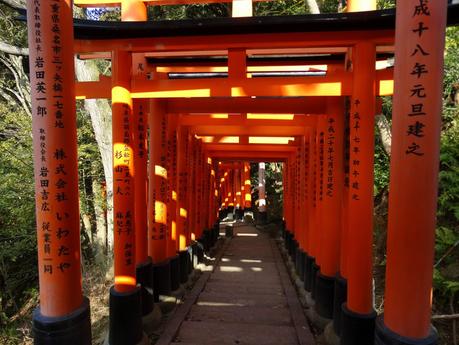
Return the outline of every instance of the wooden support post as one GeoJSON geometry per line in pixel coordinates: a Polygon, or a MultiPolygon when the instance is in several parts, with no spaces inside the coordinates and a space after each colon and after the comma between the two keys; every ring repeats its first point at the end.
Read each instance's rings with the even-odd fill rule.
{"type": "MultiPolygon", "coordinates": [[[[135,99],[133,102],[133,122],[132,126],[133,132],[133,148],[135,179],[135,199],[134,208],[135,210],[134,219],[136,247],[136,278],[141,290],[142,316],[148,319],[148,315],[152,313],[154,307],[153,288],[153,274],[151,257],[148,256],[147,211],[147,190],[148,186],[147,173],[147,154],[148,156],[147,137],[149,102],[145,99],[135,99]]],[[[143,54],[132,54],[132,77],[139,78],[146,78],[145,70],[146,62],[143,54]]]]}
{"type": "Polygon", "coordinates": [[[410,0],[398,3],[396,17],[396,44],[395,87],[393,111],[389,207],[385,303],[385,312],[383,317],[378,318],[376,336],[376,343],[382,345],[397,343],[402,344],[437,344],[437,335],[430,323],[432,296],[432,283],[434,252],[434,240],[436,224],[436,213],[441,121],[443,59],[447,1],[418,1],[410,0]]]}
{"type": "Polygon", "coordinates": [[[244,162],[244,207],[247,211],[247,209],[251,209],[252,205],[251,198],[251,184],[250,167],[250,163],[248,162],[244,162]]]}
{"type": "Polygon", "coordinates": [[[178,251],[179,249],[179,242],[177,230],[177,150],[177,143],[178,119],[176,114],[168,114],[167,131],[167,173],[168,177],[167,182],[167,227],[169,230],[169,237],[167,243],[167,256],[170,260],[171,280],[171,290],[175,291],[180,288],[181,280],[180,263],[178,251]]]}
{"type": "Polygon", "coordinates": [[[348,267],[348,294],[347,303],[343,305],[342,332],[342,344],[373,343],[374,335],[374,323],[376,315],[373,308],[372,250],[373,240],[373,182],[374,140],[375,92],[375,45],[368,42],[360,42],[353,49],[353,59],[352,63],[354,76],[354,93],[351,99],[350,128],[350,156],[349,160],[350,170],[349,208],[348,267]]]}
{"type": "Polygon", "coordinates": [[[135,176],[135,196],[134,211],[135,243],[136,278],[137,282],[141,287],[141,293],[142,315],[146,316],[153,311],[154,304],[152,290],[153,290],[152,261],[148,255],[147,214],[147,157],[148,153],[147,146],[147,120],[149,108],[149,102],[146,100],[133,100],[133,149],[135,176]]]}
{"type": "Polygon", "coordinates": [[[320,131],[320,144],[321,152],[323,147],[323,152],[320,165],[323,166],[321,190],[322,198],[321,256],[320,269],[316,281],[316,310],[320,316],[330,319],[333,319],[334,301],[335,276],[339,271],[340,246],[341,234],[341,212],[343,177],[343,171],[342,162],[344,102],[343,98],[330,98],[327,99],[327,116],[323,117],[324,121],[323,134],[320,131]]]}
{"type": "Polygon", "coordinates": [[[308,262],[306,266],[305,289],[312,294],[315,283],[315,277],[318,267],[316,262],[318,253],[318,241],[317,218],[317,193],[318,189],[317,178],[317,170],[318,166],[317,161],[317,128],[315,126],[305,130],[308,139],[309,145],[308,170],[308,184],[309,196],[308,200],[309,204],[307,209],[308,215],[308,226],[310,230],[308,234],[309,249],[308,252],[308,262]]]}
{"type": "Polygon", "coordinates": [[[304,211],[305,209],[305,191],[307,182],[305,180],[305,154],[306,146],[305,135],[296,138],[299,142],[297,161],[297,171],[298,191],[297,189],[298,197],[297,196],[298,203],[295,212],[298,212],[297,236],[299,243],[299,248],[296,257],[296,268],[298,276],[302,282],[304,280],[304,276],[306,256],[307,248],[306,250],[307,234],[307,217],[304,211]]]}
{"type": "Polygon", "coordinates": [[[164,102],[160,100],[151,100],[148,121],[150,134],[149,149],[149,159],[148,170],[149,174],[148,197],[148,251],[153,260],[154,274],[155,300],[158,301],[159,294],[166,295],[170,294],[171,290],[171,279],[170,262],[167,255],[168,243],[170,239],[170,234],[167,224],[168,177],[167,164],[167,116],[164,102]]]}
{"type": "Polygon", "coordinates": [[[324,240],[323,227],[323,222],[324,214],[323,210],[324,198],[324,177],[325,165],[324,161],[325,153],[325,142],[326,120],[326,115],[320,115],[318,121],[316,136],[316,165],[317,163],[316,172],[316,191],[317,195],[316,199],[316,220],[317,242],[317,247],[316,264],[320,267],[322,265],[323,255],[323,244],[324,240]]]}
{"type": "Polygon", "coordinates": [[[263,224],[267,222],[266,198],[265,193],[265,163],[263,162],[259,164],[258,176],[259,180],[258,185],[259,200],[258,198],[259,203],[258,205],[259,217],[258,221],[263,224]]]}
{"type": "Polygon", "coordinates": [[[115,285],[110,291],[110,311],[109,344],[118,344],[119,339],[127,339],[134,338],[133,343],[139,343],[143,337],[141,319],[141,293],[136,281],[135,242],[135,199],[133,123],[133,106],[130,94],[130,85],[132,61],[132,55],[128,52],[115,50],[112,54],[112,127],[113,149],[113,180],[114,238],[114,263],[115,285]],[[127,316],[131,320],[129,326],[124,325],[127,316]]]}
{"type": "Polygon", "coordinates": [[[77,145],[74,79],[72,1],[57,1],[52,4],[28,1],[27,5],[32,112],[32,128],[33,136],[38,267],[40,294],[40,305],[33,313],[33,327],[35,343],[48,344],[72,342],[79,345],[91,343],[89,300],[82,295],[78,192],[77,145]],[[53,33],[54,27],[58,28],[58,33],[53,33]]]}
{"type": "Polygon", "coordinates": [[[147,13],[146,4],[141,0],[121,0],[121,21],[147,21],[147,13]]]}
{"type": "Polygon", "coordinates": [[[178,192],[177,224],[178,247],[180,262],[180,281],[183,285],[188,280],[189,268],[190,265],[187,247],[189,243],[190,234],[189,221],[189,176],[188,161],[189,147],[188,142],[189,132],[189,128],[185,126],[179,126],[177,140],[178,138],[177,148],[178,192]]]}

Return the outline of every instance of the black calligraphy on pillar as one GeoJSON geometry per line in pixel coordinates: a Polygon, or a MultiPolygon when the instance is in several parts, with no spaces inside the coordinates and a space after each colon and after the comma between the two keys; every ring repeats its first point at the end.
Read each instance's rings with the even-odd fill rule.
{"type": "Polygon", "coordinates": [[[411,37],[409,41],[411,45],[410,49],[411,53],[409,57],[409,66],[412,66],[408,72],[411,80],[414,80],[410,92],[410,97],[409,108],[406,109],[408,117],[411,119],[408,124],[406,130],[406,134],[409,138],[405,152],[406,155],[417,157],[423,156],[422,139],[425,135],[426,126],[422,119],[427,115],[425,108],[425,102],[428,96],[425,89],[425,80],[430,71],[432,66],[429,66],[426,57],[430,55],[429,51],[425,47],[425,43],[430,39],[428,34],[429,28],[424,22],[425,18],[430,16],[430,11],[427,0],[420,0],[413,8],[413,16],[415,23],[410,33],[411,37]]]}
{"type": "Polygon", "coordinates": [[[324,137],[325,137],[323,130],[319,134],[319,193],[318,197],[319,201],[323,201],[324,187],[324,154],[325,156],[324,147],[325,141],[324,137]]]}
{"type": "Polygon", "coordinates": [[[335,119],[330,115],[327,120],[327,167],[326,194],[329,198],[333,196],[334,188],[334,171],[335,167],[334,166],[335,132],[335,119]]]}
{"type": "Polygon", "coordinates": [[[360,190],[360,184],[359,180],[360,170],[360,160],[359,158],[361,150],[360,127],[361,119],[359,107],[361,102],[358,98],[353,101],[353,112],[350,119],[350,161],[350,168],[349,175],[350,187],[351,191],[350,191],[352,200],[360,200],[359,192],[360,190]]]}

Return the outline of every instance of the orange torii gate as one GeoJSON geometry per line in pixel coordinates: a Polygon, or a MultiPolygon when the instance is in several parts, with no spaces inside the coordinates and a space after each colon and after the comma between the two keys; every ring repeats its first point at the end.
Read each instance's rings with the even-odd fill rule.
{"type": "MultiPolygon", "coordinates": [[[[109,344],[137,344],[145,341],[141,320],[147,323],[162,295],[168,295],[186,281],[194,266],[218,236],[218,210],[238,205],[251,208],[249,162],[284,161],[284,238],[306,291],[310,292],[315,304],[313,309],[320,317],[333,321],[333,329],[343,344],[436,344],[436,335],[430,324],[430,291],[431,287],[441,93],[441,69],[447,3],[409,0],[398,6],[396,31],[389,12],[367,12],[364,23],[360,14],[333,15],[320,21],[306,15],[293,19],[229,19],[225,21],[146,23],[146,5],[180,4],[185,0],[120,1],[76,0],[75,5],[98,7],[121,5],[122,20],[133,23],[93,23],[85,21],[72,24],[72,1],[56,0],[50,3],[28,1],[28,19],[33,113],[34,155],[40,288],[40,306],[33,315],[36,344],[91,344],[89,301],[82,295],[78,219],[75,99],[108,98],[112,100],[114,199],[114,251],[115,281],[110,293],[109,344]],[[391,169],[391,201],[389,217],[386,313],[378,319],[376,330],[372,296],[373,135],[377,96],[392,95],[394,89],[394,121],[391,169]],[[96,82],[74,82],[73,59],[75,53],[84,58],[106,58],[112,60],[112,78],[102,77],[96,82]],[[394,53],[398,59],[394,70],[377,64],[378,54],[394,53]],[[345,172],[345,145],[349,153],[349,172],[345,172]],[[349,119],[349,136],[345,138],[345,116],[349,119]],[[409,244],[415,237],[422,254],[409,244]],[[287,138],[287,143],[275,143],[274,137],[287,138]],[[235,137],[226,143],[220,141],[224,137],[235,137]],[[346,115],[345,96],[350,105],[346,115]],[[407,173],[415,168],[415,178],[407,173]]],[[[234,1],[234,16],[251,16],[251,1],[234,1]]],[[[349,1],[348,11],[375,10],[375,1],[349,1]]]]}

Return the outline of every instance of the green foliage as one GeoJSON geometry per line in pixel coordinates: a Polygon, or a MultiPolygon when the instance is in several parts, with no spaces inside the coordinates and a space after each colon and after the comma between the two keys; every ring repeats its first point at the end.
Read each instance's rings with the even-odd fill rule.
{"type": "Polygon", "coordinates": [[[283,196],[282,173],[282,163],[277,163],[266,163],[265,166],[266,192],[266,197],[268,216],[268,221],[275,222],[282,220],[283,216],[283,196]]]}
{"type": "Polygon", "coordinates": [[[15,312],[30,295],[30,289],[35,287],[37,275],[36,264],[37,257],[36,250],[35,216],[34,203],[34,192],[30,122],[30,118],[13,106],[8,106],[0,102],[0,192],[1,196],[0,201],[0,324],[2,318],[8,317],[15,312]]]}
{"type": "Polygon", "coordinates": [[[295,15],[307,13],[307,12],[304,0],[279,0],[277,1],[266,1],[256,2],[254,6],[254,16],[272,16],[295,15]]]}

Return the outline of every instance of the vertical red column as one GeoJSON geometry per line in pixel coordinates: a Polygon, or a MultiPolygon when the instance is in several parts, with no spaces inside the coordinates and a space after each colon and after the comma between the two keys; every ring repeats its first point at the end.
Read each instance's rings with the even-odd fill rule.
{"type": "Polygon", "coordinates": [[[305,136],[303,135],[296,138],[299,142],[298,169],[297,168],[298,176],[298,183],[299,183],[297,212],[299,216],[298,221],[298,227],[299,249],[297,255],[297,273],[301,281],[304,281],[304,276],[307,247],[307,234],[308,230],[307,223],[307,216],[305,210],[305,205],[306,201],[305,196],[307,183],[305,179],[305,166],[306,144],[305,136]]]}
{"type": "Polygon", "coordinates": [[[307,167],[306,171],[307,175],[307,196],[306,207],[308,226],[309,231],[307,235],[307,241],[308,245],[305,269],[304,287],[307,292],[312,292],[312,288],[315,275],[312,273],[314,272],[313,267],[315,263],[317,248],[315,237],[316,229],[316,214],[315,210],[316,206],[316,190],[315,175],[316,161],[315,157],[316,153],[316,141],[315,143],[316,130],[315,126],[305,128],[305,133],[307,144],[307,167]]]}
{"type": "Polygon", "coordinates": [[[326,115],[320,115],[317,121],[316,135],[315,138],[316,144],[315,165],[316,163],[315,172],[315,186],[316,190],[315,215],[314,239],[315,245],[315,260],[312,273],[313,274],[311,295],[313,299],[317,299],[317,274],[319,273],[323,258],[323,249],[324,251],[323,243],[325,240],[323,232],[323,221],[324,215],[323,211],[324,189],[324,171],[325,167],[324,163],[325,149],[325,141],[326,119],[326,115]]]}
{"type": "Polygon", "coordinates": [[[187,161],[189,146],[188,144],[189,128],[184,126],[179,126],[178,134],[177,153],[178,187],[177,227],[180,267],[180,281],[183,285],[188,280],[189,266],[189,257],[187,247],[189,243],[190,232],[188,218],[189,213],[188,209],[189,187],[189,171],[187,161]]]}
{"type": "Polygon", "coordinates": [[[177,174],[177,128],[178,120],[176,114],[168,114],[167,133],[167,168],[168,172],[167,195],[167,226],[169,230],[169,235],[167,251],[167,256],[170,260],[171,282],[171,290],[175,291],[180,288],[181,281],[180,262],[179,256],[177,252],[179,249],[179,241],[177,227],[177,174]]]}
{"type": "Polygon", "coordinates": [[[316,285],[316,310],[320,316],[330,319],[333,318],[335,279],[335,275],[339,272],[340,254],[341,228],[342,189],[344,180],[343,175],[342,156],[343,140],[344,116],[344,100],[339,97],[329,97],[327,100],[327,116],[324,116],[323,141],[323,170],[322,195],[323,193],[322,212],[322,223],[321,258],[320,271],[317,276],[316,285]]]}
{"type": "Polygon", "coordinates": [[[114,214],[115,218],[114,227],[115,279],[115,290],[119,292],[125,292],[134,290],[136,286],[135,267],[135,256],[134,207],[135,197],[134,174],[133,125],[132,102],[130,91],[131,68],[125,66],[132,66],[132,58],[130,53],[123,51],[114,51],[112,57],[112,126],[113,148],[114,180],[114,214]]]}
{"type": "Polygon", "coordinates": [[[373,182],[374,140],[375,88],[375,45],[371,42],[359,42],[353,49],[353,94],[351,98],[350,127],[350,174],[349,204],[348,269],[348,295],[347,302],[343,307],[341,337],[345,344],[366,343],[374,343],[374,322],[376,315],[373,309],[372,263],[373,225],[373,182]]]}
{"type": "Polygon", "coordinates": [[[167,250],[170,239],[170,234],[167,224],[168,181],[167,160],[167,116],[164,101],[155,99],[150,101],[150,111],[148,119],[149,129],[150,133],[148,170],[149,174],[148,199],[148,251],[153,261],[155,300],[159,301],[159,295],[169,295],[171,291],[171,278],[170,261],[167,255],[167,250]]]}
{"type": "Polygon", "coordinates": [[[265,191],[265,163],[260,161],[259,166],[258,176],[259,178],[258,188],[259,196],[259,203],[258,207],[259,213],[259,221],[264,224],[267,220],[266,200],[265,191]]]}
{"type": "Polygon", "coordinates": [[[140,290],[137,286],[135,258],[135,185],[133,127],[133,108],[130,90],[132,59],[131,53],[124,51],[113,51],[112,56],[112,127],[113,149],[113,195],[114,221],[114,259],[115,285],[110,292],[110,314],[109,343],[113,344],[117,339],[125,337],[134,337],[138,343],[142,339],[141,322],[141,297],[140,290]],[[124,330],[119,326],[124,323],[125,317],[129,317],[131,323],[124,330]]]}
{"type": "MultiPolygon", "coordinates": [[[[353,95],[350,100],[349,135],[350,150],[349,165],[349,184],[347,204],[347,229],[346,248],[347,258],[346,263],[348,283],[347,298],[347,304],[342,307],[341,341],[345,344],[368,343],[374,343],[374,320],[375,316],[372,303],[372,279],[373,185],[375,90],[375,48],[372,42],[361,42],[352,48],[350,55],[350,61],[353,72],[353,95]]],[[[376,0],[349,0],[347,6],[348,12],[376,10],[376,0]]]]}
{"type": "Polygon", "coordinates": [[[244,208],[247,209],[251,209],[252,204],[251,200],[251,184],[250,167],[250,163],[248,162],[244,162],[244,208]]]}
{"type": "Polygon", "coordinates": [[[443,60],[447,3],[443,1],[419,1],[409,0],[398,4],[396,15],[396,62],[394,74],[394,88],[390,184],[385,301],[385,313],[378,321],[376,340],[379,344],[391,344],[396,341],[400,344],[437,344],[437,333],[430,324],[434,251],[434,240],[436,224],[436,213],[441,121],[443,60]]]}
{"type": "Polygon", "coordinates": [[[33,327],[35,343],[52,342],[68,342],[73,341],[77,344],[91,344],[89,301],[83,297],[81,282],[78,188],[77,148],[74,79],[72,5],[70,1],[60,1],[48,2],[28,1],[27,6],[32,112],[32,125],[34,157],[35,190],[40,304],[33,314],[33,327]],[[75,341],[73,332],[78,332],[80,338],[75,341]]]}

